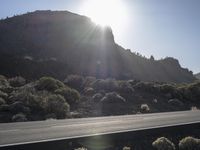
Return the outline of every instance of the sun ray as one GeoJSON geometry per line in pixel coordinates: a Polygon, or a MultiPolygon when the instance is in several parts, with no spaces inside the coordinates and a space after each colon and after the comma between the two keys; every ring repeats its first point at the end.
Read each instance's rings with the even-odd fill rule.
{"type": "Polygon", "coordinates": [[[127,10],[126,10],[123,2],[121,1],[123,0],[86,0],[83,5],[81,9],[82,10],[82,14],[87,16],[91,18],[93,22],[94,22],[99,25],[104,26],[109,26],[113,27],[114,26],[123,27],[123,23],[124,25],[127,21],[127,10]]]}

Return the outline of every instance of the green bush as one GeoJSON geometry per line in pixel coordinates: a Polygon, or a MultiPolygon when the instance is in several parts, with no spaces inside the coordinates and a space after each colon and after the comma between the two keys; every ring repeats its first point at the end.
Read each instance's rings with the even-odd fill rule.
{"type": "Polygon", "coordinates": [[[189,84],[186,85],[179,88],[180,91],[184,99],[188,100],[192,102],[199,102],[200,98],[200,81],[196,81],[196,82],[189,84]]]}
{"type": "Polygon", "coordinates": [[[81,147],[79,148],[73,149],[76,150],[87,150],[87,148],[81,147]]]}
{"type": "Polygon", "coordinates": [[[163,84],[159,86],[158,85],[160,92],[165,93],[174,93],[174,92],[176,89],[173,85],[169,84],[163,84]]]}
{"type": "Polygon", "coordinates": [[[140,112],[143,113],[149,113],[150,112],[150,108],[149,108],[148,104],[142,104],[140,107],[140,112]]]}
{"type": "Polygon", "coordinates": [[[3,104],[1,105],[0,106],[0,112],[9,112],[10,110],[10,106],[7,104],[3,104]]]}
{"type": "Polygon", "coordinates": [[[8,87],[9,87],[9,83],[6,77],[1,75],[0,76],[0,90],[4,89],[8,87]]]}
{"type": "Polygon", "coordinates": [[[180,139],[179,145],[179,149],[182,150],[200,150],[200,139],[198,139],[191,137],[186,137],[187,138],[183,138],[181,141],[180,139]]]}
{"type": "Polygon", "coordinates": [[[66,117],[69,113],[70,107],[69,105],[64,98],[65,97],[63,97],[60,95],[52,95],[48,97],[47,100],[46,110],[46,114],[55,114],[55,115],[57,119],[61,119],[66,118],[66,117]]]}
{"type": "Polygon", "coordinates": [[[92,100],[95,102],[101,102],[99,101],[103,98],[103,94],[99,93],[95,93],[97,94],[93,95],[92,100]]]}
{"type": "Polygon", "coordinates": [[[10,85],[14,87],[18,87],[22,86],[26,84],[26,81],[23,77],[19,76],[17,77],[16,77],[9,79],[9,81],[10,85]]]}
{"type": "Polygon", "coordinates": [[[10,105],[10,112],[14,113],[15,114],[20,113],[29,114],[30,112],[30,108],[25,106],[21,101],[18,101],[14,102],[14,103],[10,105]]]}
{"type": "Polygon", "coordinates": [[[182,102],[178,99],[170,99],[168,102],[169,104],[173,106],[182,107],[184,105],[183,102],[182,102]]]}
{"type": "Polygon", "coordinates": [[[112,93],[107,93],[100,101],[101,110],[104,115],[120,115],[124,114],[124,113],[127,109],[126,104],[125,106],[126,101],[125,99],[115,92],[110,92],[112,93]]]}
{"type": "Polygon", "coordinates": [[[139,81],[141,82],[136,83],[133,87],[136,89],[147,92],[156,92],[155,88],[156,90],[154,83],[150,82],[145,82],[139,81]]]}
{"type": "Polygon", "coordinates": [[[55,94],[59,94],[63,96],[64,96],[64,97],[66,100],[70,105],[74,105],[78,103],[80,99],[80,95],[78,91],[74,89],[68,88],[70,87],[64,87],[66,88],[62,88],[55,91],[55,94]]]}
{"type": "Polygon", "coordinates": [[[15,122],[23,122],[27,121],[26,115],[22,114],[24,113],[21,113],[17,114],[12,117],[12,121],[15,122]]]}
{"type": "Polygon", "coordinates": [[[66,87],[65,86],[62,82],[51,77],[43,77],[39,79],[36,86],[36,89],[41,90],[46,90],[52,92],[53,92],[58,89],[62,88],[66,87]]]}
{"type": "Polygon", "coordinates": [[[0,105],[6,104],[6,103],[4,99],[0,97],[0,105]]]}
{"type": "Polygon", "coordinates": [[[110,92],[112,93],[107,93],[101,100],[102,103],[113,103],[111,104],[118,103],[124,103],[127,101],[125,99],[115,92],[110,92]]]}
{"type": "Polygon", "coordinates": [[[168,139],[164,137],[160,137],[162,138],[159,138],[152,143],[152,146],[158,150],[175,150],[175,146],[173,142],[172,142],[168,139]]]}
{"type": "Polygon", "coordinates": [[[67,76],[67,77],[64,81],[64,83],[70,87],[75,89],[78,90],[82,89],[83,84],[84,80],[85,79],[81,76],[77,75],[71,75],[67,76]]]}
{"type": "Polygon", "coordinates": [[[45,109],[47,101],[47,97],[52,94],[46,91],[39,91],[33,90],[35,89],[31,87],[29,88],[25,86],[25,87],[19,89],[14,92],[12,92],[9,98],[10,107],[11,106],[12,106],[14,113],[15,111],[19,112],[19,110],[25,110],[22,112],[27,113],[29,112],[25,111],[29,109],[30,111],[31,116],[35,116],[36,114],[39,118],[37,119],[41,119],[44,117],[45,113],[45,109]]]}
{"type": "Polygon", "coordinates": [[[130,94],[134,92],[134,90],[129,82],[125,81],[119,81],[118,84],[118,91],[121,93],[130,94]]]}
{"type": "Polygon", "coordinates": [[[87,76],[89,77],[85,77],[85,79],[83,83],[83,87],[91,87],[93,82],[97,81],[96,80],[96,78],[95,77],[87,76]]]}
{"type": "Polygon", "coordinates": [[[8,95],[8,94],[0,90],[0,97],[4,99],[7,99],[8,95]]]}
{"type": "Polygon", "coordinates": [[[93,88],[89,87],[84,89],[84,94],[88,96],[92,96],[94,93],[95,92],[93,88]]]}
{"type": "Polygon", "coordinates": [[[99,91],[103,90],[107,92],[112,92],[117,90],[118,88],[118,84],[116,80],[112,79],[108,79],[102,80],[104,79],[98,79],[100,80],[96,80],[96,81],[92,83],[92,87],[96,90],[94,91],[99,91]]]}
{"type": "Polygon", "coordinates": [[[131,150],[131,148],[126,146],[125,147],[124,146],[122,150],[131,150]]]}

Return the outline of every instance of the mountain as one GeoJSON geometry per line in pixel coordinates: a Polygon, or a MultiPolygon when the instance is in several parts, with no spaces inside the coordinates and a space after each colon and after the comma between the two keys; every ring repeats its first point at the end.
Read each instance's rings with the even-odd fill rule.
{"type": "Polygon", "coordinates": [[[3,74],[7,76],[13,76],[20,75],[30,79],[37,78],[46,75],[63,79],[67,74],[75,74],[95,76],[99,78],[108,78],[106,77],[121,79],[137,79],[145,81],[179,82],[191,82],[195,80],[192,72],[187,69],[182,68],[176,59],[169,57],[161,60],[147,59],[139,54],[123,48],[115,43],[114,37],[110,27],[103,28],[94,24],[89,18],[66,11],[37,11],[1,20],[0,23],[0,74],[3,74]]]}
{"type": "Polygon", "coordinates": [[[198,74],[195,74],[195,77],[198,79],[200,79],[200,73],[196,73],[198,74]]]}

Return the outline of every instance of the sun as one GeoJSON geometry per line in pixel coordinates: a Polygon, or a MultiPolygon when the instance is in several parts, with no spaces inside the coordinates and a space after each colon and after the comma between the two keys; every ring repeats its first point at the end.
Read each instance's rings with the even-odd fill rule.
{"type": "Polygon", "coordinates": [[[82,14],[87,16],[91,18],[93,22],[94,22],[99,25],[104,26],[112,26],[110,27],[116,26],[120,26],[126,22],[127,20],[127,12],[123,2],[121,1],[123,0],[84,0],[83,6],[81,7],[82,11],[82,14]]]}

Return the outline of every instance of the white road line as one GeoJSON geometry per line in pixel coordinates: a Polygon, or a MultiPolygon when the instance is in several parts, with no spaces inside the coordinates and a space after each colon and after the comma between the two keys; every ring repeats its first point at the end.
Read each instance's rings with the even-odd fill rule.
{"type": "Polygon", "coordinates": [[[114,120],[116,121],[111,121],[105,122],[107,121],[101,122],[87,123],[76,124],[66,125],[58,125],[52,126],[49,128],[60,128],[73,127],[77,126],[77,127],[81,126],[96,125],[108,124],[113,123],[119,123],[124,121],[121,120],[114,120]]]}

